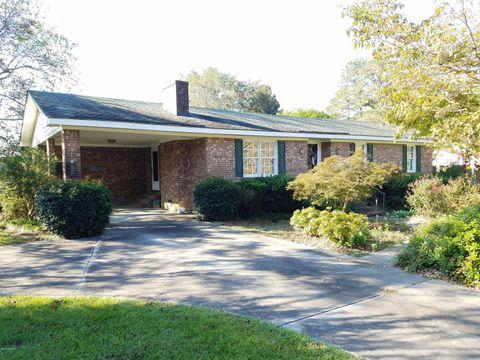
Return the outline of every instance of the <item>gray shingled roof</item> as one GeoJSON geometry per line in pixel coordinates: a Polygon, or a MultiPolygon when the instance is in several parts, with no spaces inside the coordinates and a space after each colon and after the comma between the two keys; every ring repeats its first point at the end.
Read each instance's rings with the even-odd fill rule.
{"type": "Polygon", "coordinates": [[[390,137],[395,134],[395,128],[374,123],[345,120],[321,119],[300,118],[242,112],[230,110],[190,107],[190,116],[176,116],[163,110],[161,103],[128,100],[39,91],[28,91],[33,99],[47,117],[59,119],[96,120],[127,122],[146,124],[196,127],[214,129],[244,130],[307,133],[373,136],[390,137]]]}

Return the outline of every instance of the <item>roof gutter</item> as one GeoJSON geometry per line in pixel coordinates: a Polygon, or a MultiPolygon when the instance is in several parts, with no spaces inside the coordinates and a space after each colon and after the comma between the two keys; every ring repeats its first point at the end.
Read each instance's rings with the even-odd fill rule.
{"type": "Polygon", "coordinates": [[[365,140],[410,143],[424,144],[429,142],[427,140],[419,139],[414,140],[410,139],[395,139],[392,137],[382,136],[349,135],[322,133],[306,133],[290,132],[268,131],[240,130],[204,128],[184,126],[155,125],[151,124],[137,124],[130,122],[107,121],[99,120],[83,120],[54,118],[50,118],[48,124],[50,126],[74,127],[77,128],[131,130],[139,131],[151,134],[152,132],[165,133],[183,133],[187,135],[217,135],[234,136],[269,137],[280,138],[303,139],[346,140],[365,140]]]}

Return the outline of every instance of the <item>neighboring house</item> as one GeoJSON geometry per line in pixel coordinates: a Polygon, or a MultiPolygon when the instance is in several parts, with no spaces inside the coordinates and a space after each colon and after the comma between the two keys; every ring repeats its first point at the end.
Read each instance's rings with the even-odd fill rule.
{"type": "Polygon", "coordinates": [[[21,137],[21,146],[45,146],[48,153],[56,153],[61,162],[60,173],[66,178],[79,178],[100,179],[112,189],[115,203],[134,204],[140,201],[161,200],[162,206],[171,209],[184,208],[188,210],[193,208],[193,190],[201,179],[208,176],[220,176],[231,179],[281,174],[296,175],[305,171],[332,154],[347,156],[361,147],[370,161],[395,163],[406,172],[432,172],[432,153],[425,145],[425,141],[405,139],[394,140],[395,128],[371,123],[342,120],[295,118],[189,106],[188,82],[177,81],[165,91],[173,94],[165,104],[36,91],[28,91],[21,137]]]}

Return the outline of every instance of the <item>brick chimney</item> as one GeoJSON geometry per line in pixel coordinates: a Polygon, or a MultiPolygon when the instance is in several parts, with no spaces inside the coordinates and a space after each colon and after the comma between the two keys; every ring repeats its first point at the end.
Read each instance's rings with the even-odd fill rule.
{"type": "Polygon", "coordinates": [[[163,103],[164,109],[176,115],[189,115],[189,85],[188,81],[176,80],[175,83],[163,89],[163,103]]]}
{"type": "Polygon", "coordinates": [[[176,80],[175,84],[176,90],[176,105],[177,115],[188,114],[189,114],[189,85],[188,81],[186,81],[176,80]]]}

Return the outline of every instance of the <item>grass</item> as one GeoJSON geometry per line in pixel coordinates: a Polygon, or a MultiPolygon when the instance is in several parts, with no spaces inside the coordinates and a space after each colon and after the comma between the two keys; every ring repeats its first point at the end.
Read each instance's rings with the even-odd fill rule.
{"type": "Polygon", "coordinates": [[[325,359],[334,360],[355,358],[336,347],[314,341],[308,337],[289,330],[249,318],[232,315],[221,311],[180,305],[175,305],[146,301],[130,301],[114,299],[80,297],[56,299],[41,297],[2,297],[0,304],[0,359],[7,359],[202,359],[325,359]]]}
{"type": "Polygon", "coordinates": [[[372,222],[372,233],[373,237],[366,250],[351,249],[337,245],[337,244],[325,238],[308,236],[295,229],[290,225],[288,214],[282,214],[274,216],[268,214],[259,218],[244,220],[232,220],[222,224],[236,230],[242,230],[282,239],[315,247],[358,256],[366,255],[372,252],[380,251],[387,248],[401,244],[407,241],[410,235],[403,226],[398,227],[390,225],[386,222],[378,221],[372,222]]]}
{"type": "Polygon", "coordinates": [[[18,244],[42,240],[51,240],[58,237],[45,233],[39,224],[33,221],[22,219],[17,219],[10,222],[6,224],[0,224],[0,246],[18,244]]]}

